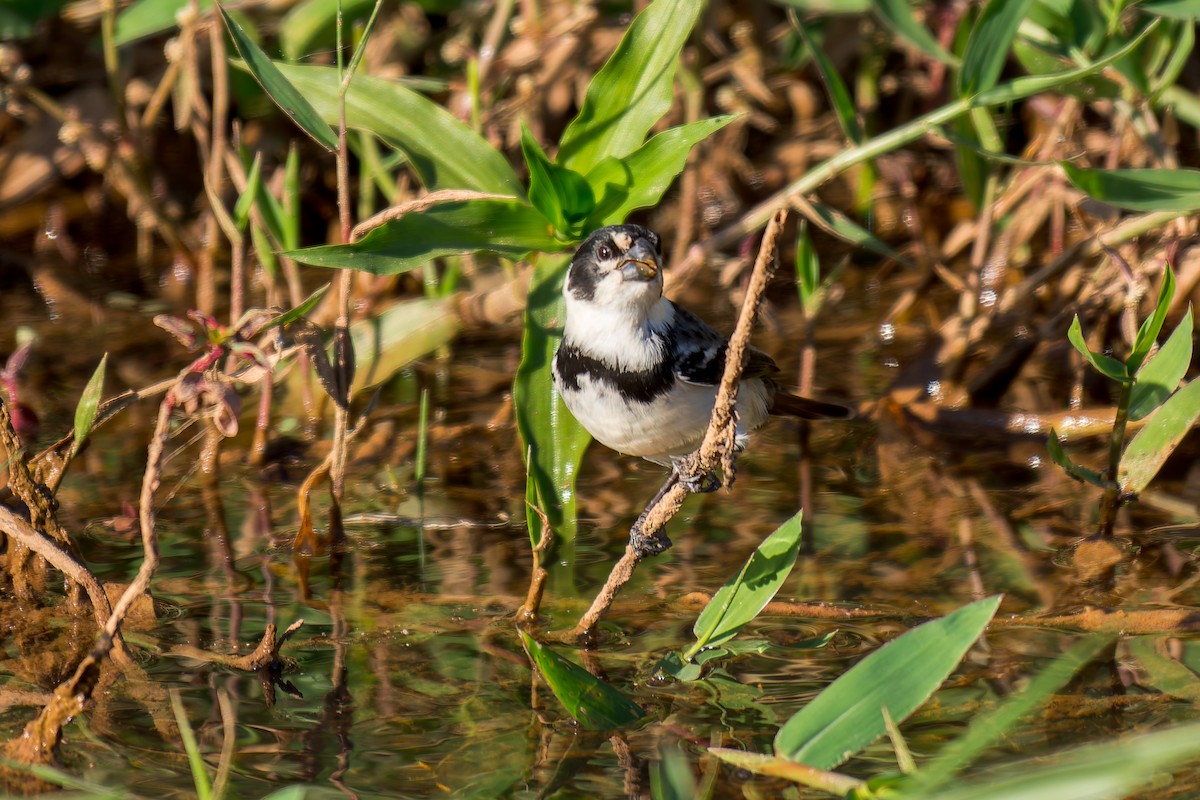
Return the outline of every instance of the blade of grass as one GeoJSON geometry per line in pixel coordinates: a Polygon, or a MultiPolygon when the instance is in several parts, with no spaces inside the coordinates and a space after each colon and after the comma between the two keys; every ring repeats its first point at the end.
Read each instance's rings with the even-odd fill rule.
{"type": "Polygon", "coordinates": [[[1095,199],[1122,208],[1137,211],[1174,211],[1187,214],[1200,208],[1200,170],[1178,168],[1174,169],[1087,169],[1063,162],[1061,166],[1068,179],[1074,186],[1095,199]]]}
{"type": "Polygon", "coordinates": [[[646,715],[642,708],[618,690],[548,648],[544,647],[525,632],[519,632],[528,654],[555,695],[573,718],[589,730],[606,730],[628,726],[646,715]]]}

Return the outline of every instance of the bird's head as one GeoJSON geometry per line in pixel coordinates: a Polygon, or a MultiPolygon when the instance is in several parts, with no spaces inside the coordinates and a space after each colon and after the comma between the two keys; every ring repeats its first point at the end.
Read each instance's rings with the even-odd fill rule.
{"type": "Polygon", "coordinates": [[[626,224],[601,228],[590,235],[579,248],[571,262],[564,285],[564,294],[569,304],[585,303],[618,311],[624,309],[644,314],[661,298],[663,286],[660,239],[657,234],[641,226],[626,224]]]}

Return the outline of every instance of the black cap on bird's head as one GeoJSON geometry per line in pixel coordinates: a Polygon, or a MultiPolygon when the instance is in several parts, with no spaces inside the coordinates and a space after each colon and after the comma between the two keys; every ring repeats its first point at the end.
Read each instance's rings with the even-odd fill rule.
{"type": "Polygon", "coordinates": [[[571,262],[564,287],[564,294],[569,298],[606,304],[612,302],[629,302],[634,298],[652,294],[654,300],[661,295],[662,284],[661,267],[661,245],[659,236],[648,229],[634,224],[625,224],[605,227],[595,231],[581,244],[571,262]]]}

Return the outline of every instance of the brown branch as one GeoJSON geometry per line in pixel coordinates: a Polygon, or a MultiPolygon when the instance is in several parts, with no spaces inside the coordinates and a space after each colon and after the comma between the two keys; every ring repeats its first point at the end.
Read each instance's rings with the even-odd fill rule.
{"type": "MultiPolygon", "coordinates": [[[[688,487],[710,475],[720,465],[723,481],[731,482],[736,422],[735,402],[743,368],[743,363],[754,323],[768,282],[776,266],[776,243],[788,212],[782,208],[772,216],[766,228],[735,329],[727,346],[725,368],[708,428],[699,449],[675,465],[675,471],[635,526],[634,534],[645,539],[655,539],[669,521],[680,509],[689,492],[688,487]]],[[[617,594],[631,576],[644,551],[631,543],[611,572],[608,580],[572,632],[579,641],[590,640],[601,616],[612,604],[617,594]]]]}

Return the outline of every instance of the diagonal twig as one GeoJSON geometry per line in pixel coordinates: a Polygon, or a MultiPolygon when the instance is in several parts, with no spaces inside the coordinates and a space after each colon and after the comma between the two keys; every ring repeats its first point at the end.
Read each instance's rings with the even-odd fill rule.
{"type": "MultiPolygon", "coordinates": [[[[724,371],[709,426],[698,450],[679,462],[671,476],[640,518],[634,532],[644,539],[655,539],[681,507],[689,492],[688,486],[696,484],[720,466],[726,479],[731,473],[736,425],[735,402],[751,333],[767,284],[776,267],[776,243],[788,212],[782,209],[775,212],[768,222],[734,332],[728,344],[724,371]]],[[[572,633],[580,641],[590,640],[601,616],[611,605],[619,591],[632,576],[635,567],[645,556],[645,551],[630,543],[621,559],[614,566],[606,583],[572,633]]]]}

